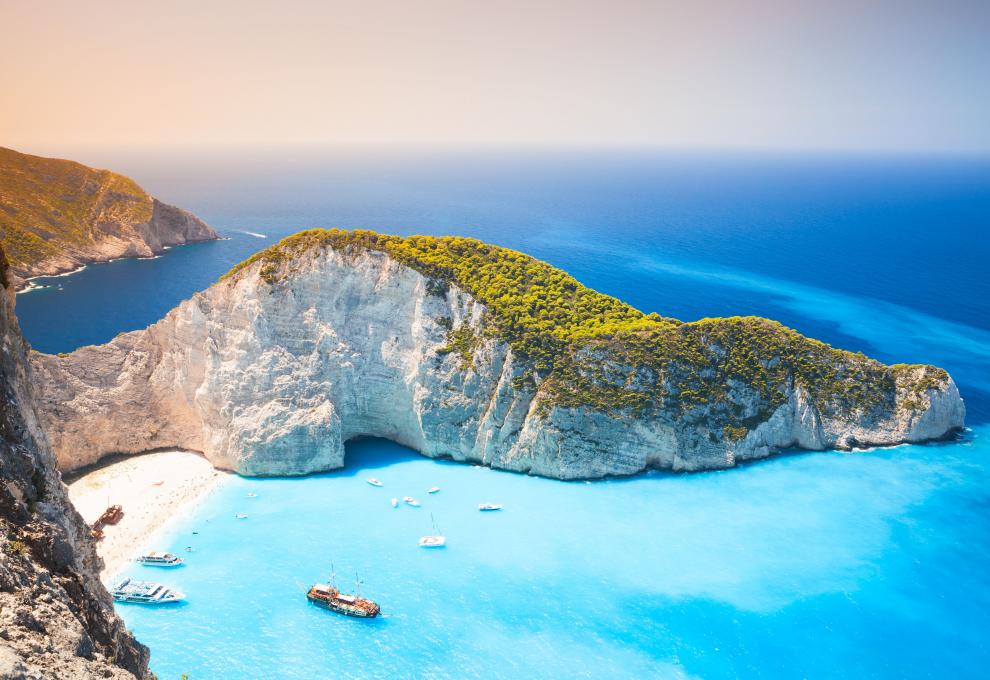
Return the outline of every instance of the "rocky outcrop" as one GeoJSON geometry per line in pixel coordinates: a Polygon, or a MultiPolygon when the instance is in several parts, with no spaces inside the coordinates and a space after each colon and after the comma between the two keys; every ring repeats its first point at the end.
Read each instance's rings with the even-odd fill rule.
{"type": "Polygon", "coordinates": [[[147,678],[148,650],[133,639],[114,612],[110,596],[98,578],[101,565],[84,522],[72,506],[55,465],[55,458],[38,423],[33,404],[35,398],[26,347],[13,313],[13,293],[6,278],[6,262],[0,250],[0,278],[4,287],[0,304],[0,528],[0,677],[13,679],[88,678],[147,678]]]}
{"type": "MultiPolygon", "coordinates": [[[[506,305],[496,292],[488,306],[458,284],[457,275],[440,282],[413,259],[348,241],[335,231],[331,245],[322,236],[299,250],[274,249],[175,309],[156,325],[62,357],[34,355],[34,370],[43,399],[42,418],[64,470],[88,464],[111,452],[134,453],[162,446],[201,450],[216,466],[250,475],[295,475],[342,467],[346,440],[365,435],[389,438],[424,454],[564,479],[633,474],[649,468],[696,470],[723,468],[794,446],[809,449],[895,444],[939,438],[963,425],[964,407],[954,383],[944,371],[928,366],[885,367],[862,356],[837,351],[762,319],[710,320],[688,324],[653,317],[633,318],[633,341],[616,333],[570,342],[569,373],[545,366],[519,350],[492,305],[506,305]]],[[[571,295],[587,293],[557,270],[547,269],[571,295]]],[[[591,296],[589,304],[621,304],[591,296]]],[[[526,294],[540,296],[531,282],[526,294]]],[[[498,250],[478,243],[487,255],[498,250]]],[[[425,244],[429,253],[443,245],[425,244]]]]}
{"type": "Polygon", "coordinates": [[[219,238],[214,230],[190,213],[153,198],[127,177],[105,170],[93,169],[71,161],[38,157],[0,148],[0,242],[10,258],[12,280],[15,288],[20,288],[25,278],[69,272],[91,262],[102,262],[124,257],[149,257],[160,253],[169,246],[219,238]]]}

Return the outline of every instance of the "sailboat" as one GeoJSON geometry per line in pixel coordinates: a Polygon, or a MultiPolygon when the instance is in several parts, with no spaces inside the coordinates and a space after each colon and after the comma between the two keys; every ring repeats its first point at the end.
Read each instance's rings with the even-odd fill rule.
{"type": "Polygon", "coordinates": [[[431,512],[431,520],[433,524],[434,534],[421,537],[418,544],[421,548],[444,548],[446,540],[444,535],[442,535],[436,524],[434,517],[431,512]]]}

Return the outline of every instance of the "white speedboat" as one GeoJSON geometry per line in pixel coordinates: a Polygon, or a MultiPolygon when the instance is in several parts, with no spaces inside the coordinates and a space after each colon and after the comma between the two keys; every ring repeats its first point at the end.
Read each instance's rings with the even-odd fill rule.
{"type": "Polygon", "coordinates": [[[483,512],[498,511],[504,507],[500,504],[486,503],[482,503],[478,505],[478,510],[483,512]]]}
{"type": "Polygon", "coordinates": [[[394,508],[397,508],[398,506],[398,499],[396,498],[392,498],[390,502],[391,502],[391,506],[394,508]]]}
{"type": "Polygon", "coordinates": [[[382,487],[383,483],[378,479],[373,477],[369,477],[366,481],[370,485],[378,487],[382,487]]]}
{"type": "Polygon", "coordinates": [[[179,602],[185,599],[184,594],[176,590],[167,587],[159,583],[143,581],[136,581],[126,577],[112,589],[112,597],[117,601],[144,604],[165,604],[179,602]]]}
{"type": "Polygon", "coordinates": [[[254,498],[258,496],[258,494],[254,492],[249,492],[245,495],[249,498],[254,498]]]}
{"type": "Polygon", "coordinates": [[[237,514],[236,513],[235,518],[240,520],[247,519],[248,515],[246,514],[237,514]]]}
{"type": "Polygon", "coordinates": [[[403,497],[403,501],[407,504],[414,507],[418,507],[422,504],[414,498],[409,496],[403,497]]]}
{"type": "Polygon", "coordinates": [[[418,543],[419,547],[424,548],[444,548],[446,540],[438,528],[431,513],[431,519],[433,522],[434,534],[421,537],[418,543]]]}
{"type": "Polygon", "coordinates": [[[430,494],[434,494],[440,491],[440,487],[435,486],[428,489],[428,493],[430,494]]]}
{"type": "Polygon", "coordinates": [[[150,551],[138,557],[136,561],[146,566],[165,567],[174,567],[179,566],[183,563],[182,559],[175,555],[170,553],[157,551],[150,551]]]}

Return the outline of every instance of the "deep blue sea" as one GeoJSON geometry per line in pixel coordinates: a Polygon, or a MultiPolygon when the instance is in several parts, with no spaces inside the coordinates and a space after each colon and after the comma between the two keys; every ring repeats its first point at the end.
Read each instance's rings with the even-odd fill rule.
{"type": "Polygon", "coordinates": [[[160,546],[189,557],[187,566],[168,573],[135,567],[129,573],[166,579],[189,594],[189,604],[169,609],[119,608],[126,621],[152,650],[152,667],[161,679],[387,677],[981,678],[990,663],[990,159],[950,157],[584,152],[321,153],[124,154],[78,158],[129,174],[158,197],[194,211],[228,239],[173,249],[159,259],[95,265],[73,276],[37,281],[48,287],[18,296],[18,312],[25,335],[39,351],[65,351],[147,325],[253,252],[296,230],[315,226],[375,229],[392,233],[462,234],[528,252],[641,309],[684,319],[733,314],[770,316],[824,341],[890,362],[929,362],[949,369],[967,399],[969,429],[960,442],[863,452],[794,454],[724,472],[687,475],[658,474],[594,483],[565,483],[428,460],[385,441],[349,444],[345,471],[301,479],[232,479],[192,515],[158,538],[160,546]],[[327,574],[332,560],[344,587],[360,572],[363,592],[379,601],[386,616],[371,622],[345,619],[308,606],[300,590],[327,574]],[[416,539],[431,530],[431,513],[449,539],[444,551],[417,550],[416,539]],[[424,507],[391,509],[389,497],[420,496],[424,507]],[[474,505],[489,500],[506,504],[502,514],[480,514],[474,505]],[[362,481],[371,474],[386,482],[377,490],[362,481]]]}

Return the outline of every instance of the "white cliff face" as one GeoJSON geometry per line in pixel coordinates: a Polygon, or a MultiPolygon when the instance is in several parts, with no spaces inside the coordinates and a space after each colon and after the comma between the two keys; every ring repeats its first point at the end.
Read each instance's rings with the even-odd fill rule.
{"type": "Polygon", "coordinates": [[[133,453],[160,447],[181,447],[201,451],[217,466],[250,475],[294,475],[338,468],[344,464],[344,442],[362,435],[385,437],[428,455],[481,463],[492,467],[567,479],[631,474],[650,468],[689,470],[723,468],[791,446],[818,449],[937,439],[963,424],[964,407],[952,379],[920,395],[899,389],[897,409],[878,418],[828,417],[818,412],[799,389],[763,423],[736,442],[712,436],[701,426],[689,425],[663,413],[621,419],[586,408],[540,407],[541,394],[531,381],[516,381],[528,368],[506,343],[485,334],[485,307],[454,286],[442,296],[431,294],[428,279],[380,252],[314,249],[281,264],[282,280],[273,286],[262,279],[260,262],[188,300],[148,329],[122,335],[107,345],[81,349],[64,358],[35,354],[35,372],[43,398],[41,415],[64,471],[90,463],[111,452],[133,453]],[[467,323],[480,337],[469,366],[457,352],[441,353],[448,340],[444,316],[457,328],[467,323]]]}

